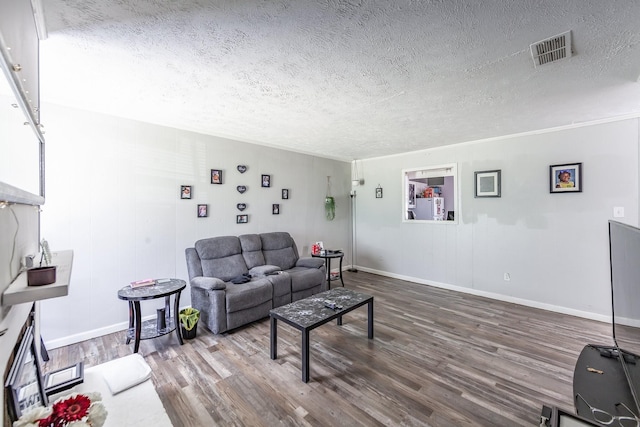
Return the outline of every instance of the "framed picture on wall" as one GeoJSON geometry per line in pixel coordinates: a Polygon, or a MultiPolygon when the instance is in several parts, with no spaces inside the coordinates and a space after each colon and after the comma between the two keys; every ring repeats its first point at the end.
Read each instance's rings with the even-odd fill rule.
{"type": "Polygon", "coordinates": [[[272,204],[272,214],[274,215],[278,215],[280,212],[280,205],[278,204],[272,204]]]}
{"type": "Polygon", "coordinates": [[[181,199],[191,199],[192,197],[192,186],[185,185],[181,185],[181,199]]]}
{"type": "Polygon", "coordinates": [[[265,188],[267,188],[271,186],[271,179],[270,175],[266,174],[262,174],[261,177],[261,186],[265,188]]]}
{"type": "Polygon", "coordinates": [[[476,198],[487,197],[501,197],[501,170],[493,170],[491,171],[479,171],[474,173],[475,179],[474,185],[476,198]]]}
{"type": "Polygon", "coordinates": [[[207,217],[208,215],[208,205],[206,204],[198,204],[197,207],[197,216],[200,217],[207,217]]]}
{"type": "Polygon", "coordinates": [[[550,193],[582,192],[582,163],[571,163],[565,164],[551,165],[549,170],[550,188],[550,193]]]}
{"type": "Polygon", "coordinates": [[[222,184],[222,170],[212,169],[211,170],[211,184],[222,184]]]}
{"type": "Polygon", "coordinates": [[[285,199],[289,199],[289,189],[282,189],[282,199],[287,200],[285,199]]]}
{"type": "Polygon", "coordinates": [[[248,223],[248,215],[246,214],[236,215],[236,220],[237,224],[241,224],[248,223]]]}
{"type": "Polygon", "coordinates": [[[383,190],[381,186],[378,186],[375,190],[375,194],[376,198],[382,198],[383,196],[383,190]]]}

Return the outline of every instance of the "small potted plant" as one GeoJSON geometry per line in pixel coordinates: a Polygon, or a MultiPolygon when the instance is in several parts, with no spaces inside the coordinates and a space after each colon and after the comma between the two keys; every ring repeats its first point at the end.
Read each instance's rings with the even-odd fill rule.
{"type": "Polygon", "coordinates": [[[182,338],[186,339],[192,339],[196,337],[197,325],[200,315],[200,311],[191,307],[180,310],[179,314],[179,318],[181,325],[182,338]]]}

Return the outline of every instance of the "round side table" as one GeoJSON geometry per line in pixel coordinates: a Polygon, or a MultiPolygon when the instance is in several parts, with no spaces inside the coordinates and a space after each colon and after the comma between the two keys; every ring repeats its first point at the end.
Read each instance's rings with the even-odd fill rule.
{"type": "MultiPolygon", "coordinates": [[[[331,260],[334,259],[339,258],[340,262],[339,269],[339,278],[344,288],[344,283],[342,275],[342,265],[344,254],[343,252],[335,252],[333,253],[326,253],[323,255],[320,254],[316,255],[313,254],[310,256],[315,257],[322,258],[325,260],[325,264],[327,272],[327,281],[328,289],[330,289],[332,280],[331,276],[331,260]]],[[[338,280],[337,276],[333,280],[338,280]]]]}
{"type": "Polygon", "coordinates": [[[129,344],[132,338],[134,339],[134,353],[138,353],[140,340],[155,338],[175,331],[180,344],[183,344],[178,318],[179,304],[181,291],[186,288],[186,281],[178,279],[159,279],[155,285],[145,286],[134,288],[126,286],[118,291],[118,298],[129,302],[129,326],[126,343],[129,344]],[[165,298],[165,308],[158,310],[158,319],[147,320],[143,322],[141,320],[141,312],[140,301],[162,298],[165,298]],[[170,297],[174,295],[173,316],[171,313],[170,297]],[[162,320],[162,314],[164,314],[164,323],[162,320]]]}

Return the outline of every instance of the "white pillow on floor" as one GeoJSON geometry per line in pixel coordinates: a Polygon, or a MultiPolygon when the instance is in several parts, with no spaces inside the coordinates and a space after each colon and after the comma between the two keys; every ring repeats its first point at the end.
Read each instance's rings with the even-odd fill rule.
{"type": "Polygon", "coordinates": [[[113,395],[139,384],[149,379],[151,375],[151,368],[140,354],[136,353],[102,364],[100,368],[104,379],[113,395]]]}

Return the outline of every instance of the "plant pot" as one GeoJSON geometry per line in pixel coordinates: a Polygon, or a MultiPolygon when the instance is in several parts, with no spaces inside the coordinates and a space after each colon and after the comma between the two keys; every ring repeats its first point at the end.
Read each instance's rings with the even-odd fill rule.
{"type": "Polygon", "coordinates": [[[181,325],[181,330],[183,339],[188,340],[196,338],[197,326],[197,322],[196,324],[191,330],[187,330],[182,326],[181,325]]]}
{"type": "Polygon", "coordinates": [[[56,266],[49,266],[45,267],[40,267],[34,268],[27,270],[27,274],[28,286],[38,286],[51,284],[56,281],[56,266]]]}
{"type": "Polygon", "coordinates": [[[178,316],[178,320],[180,324],[183,339],[192,339],[196,337],[197,325],[200,316],[200,312],[196,309],[191,307],[187,307],[179,311],[178,316]],[[185,329],[188,327],[192,328],[189,330],[185,329]]]}

